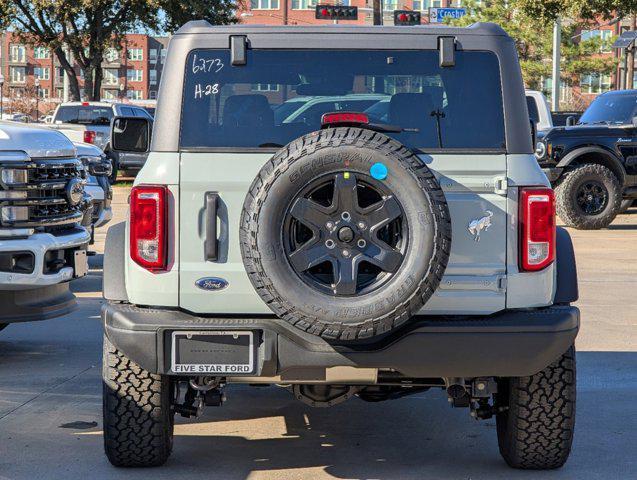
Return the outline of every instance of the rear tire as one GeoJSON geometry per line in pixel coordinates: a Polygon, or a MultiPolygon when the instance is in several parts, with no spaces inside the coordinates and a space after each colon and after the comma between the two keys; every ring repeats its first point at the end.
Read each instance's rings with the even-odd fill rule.
{"type": "Polygon", "coordinates": [[[499,390],[496,403],[500,406],[509,408],[497,414],[496,422],[499,448],[502,456],[510,467],[524,469],[554,469],[563,466],[570,453],[574,430],[575,420],[576,385],[576,360],[574,347],[570,347],[560,358],[540,372],[532,376],[500,379],[498,386],[499,390]]]}
{"type": "Polygon", "coordinates": [[[613,172],[606,167],[596,164],[583,164],[566,173],[555,188],[557,213],[567,226],[579,229],[591,230],[605,228],[613,221],[620,210],[622,199],[622,189],[619,181],[613,172]],[[594,213],[586,213],[578,203],[578,196],[589,183],[597,188],[601,189],[606,197],[604,204],[598,211],[593,209],[594,213]]]}
{"type": "Polygon", "coordinates": [[[174,419],[174,412],[171,406],[171,386],[169,377],[150,373],[134,362],[110,343],[104,335],[103,360],[103,423],[105,452],[112,465],[120,467],[146,467],[159,466],[165,463],[172,450],[174,419]]]}

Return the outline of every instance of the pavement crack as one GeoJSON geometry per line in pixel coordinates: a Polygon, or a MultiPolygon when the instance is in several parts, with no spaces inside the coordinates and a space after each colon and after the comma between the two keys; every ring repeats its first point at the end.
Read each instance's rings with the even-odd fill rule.
{"type": "Polygon", "coordinates": [[[33,401],[37,399],[43,395],[52,391],[60,386],[65,384],[81,375],[96,367],[94,366],[90,366],[61,382],[54,384],[40,392],[36,395],[17,406],[11,410],[0,416],[0,420],[2,420],[6,417],[10,415],[19,409],[27,405],[33,401]]]}

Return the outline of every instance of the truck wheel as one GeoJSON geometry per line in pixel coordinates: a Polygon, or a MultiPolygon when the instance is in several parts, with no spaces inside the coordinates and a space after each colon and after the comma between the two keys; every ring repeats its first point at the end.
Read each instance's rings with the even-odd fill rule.
{"type": "Polygon", "coordinates": [[[496,398],[496,405],[503,409],[496,417],[499,451],[509,466],[524,469],[553,469],[561,467],[566,461],[570,453],[573,436],[575,419],[576,385],[576,360],[574,347],[570,347],[560,358],[540,372],[532,376],[501,379],[498,384],[499,393],[496,398]]]}
{"type": "Polygon", "coordinates": [[[104,335],[103,360],[103,423],[105,452],[112,465],[120,467],[144,467],[159,466],[165,463],[172,450],[174,415],[171,405],[171,385],[168,377],[153,374],[145,370],[128,358],[111,344],[104,335]]]}
{"type": "Polygon", "coordinates": [[[566,173],[556,187],[556,204],[557,213],[567,226],[579,229],[598,229],[607,227],[614,219],[620,210],[622,198],[622,191],[619,180],[611,170],[604,166],[596,164],[586,164],[577,167],[566,173]]]}
{"type": "Polygon", "coordinates": [[[116,183],[118,174],[119,166],[117,158],[115,154],[113,154],[109,151],[110,152],[106,152],[106,154],[109,158],[111,160],[112,170],[111,174],[108,178],[109,181],[111,185],[115,184],[116,183]]]}
{"type": "Polygon", "coordinates": [[[387,334],[405,324],[430,298],[438,286],[446,267],[451,246],[451,225],[449,212],[443,191],[427,165],[405,146],[383,134],[359,128],[334,128],[308,134],[284,147],[261,169],[246,196],[240,230],[241,251],[246,270],[255,290],[276,315],[303,331],[335,342],[366,341],[387,334]]]}

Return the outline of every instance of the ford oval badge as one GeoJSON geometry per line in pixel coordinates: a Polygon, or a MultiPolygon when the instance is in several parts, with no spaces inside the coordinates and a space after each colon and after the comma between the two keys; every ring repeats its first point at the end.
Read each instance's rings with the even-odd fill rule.
{"type": "Polygon", "coordinates": [[[224,289],[228,286],[228,282],[224,279],[217,277],[206,277],[198,279],[194,284],[199,288],[203,290],[210,291],[216,291],[224,289]]]}

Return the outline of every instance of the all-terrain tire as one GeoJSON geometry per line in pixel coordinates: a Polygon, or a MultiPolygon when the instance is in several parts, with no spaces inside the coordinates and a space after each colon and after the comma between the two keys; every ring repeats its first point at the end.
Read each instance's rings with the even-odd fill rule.
{"type": "Polygon", "coordinates": [[[614,173],[606,167],[598,164],[586,164],[576,167],[565,174],[555,188],[556,196],[556,206],[557,214],[567,226],[579,229],[591,230],[605,228],[612,222],[620,211],[622,199],[622,189],[619,181],[614,173]],[[588,215],[577,205],[576,198],[578,189],[586,180],[592,180],[602,183],[608,194],[608,200],[604,209],[596,215],[588,215]]]}
{"type": "Polygon", "coordinates": [[[540,372],[532,376],[501,379],[498,385],[499,391],[496,403],[499,407],[506,407],[496,417],[499,450],[501,454],[509,466],[522,469],[553,469],[561,467],[566,461],[570,453],[574,430],[575,420],[576,385],[576,360],[574,347],[570,347],[560,358],[540,372]]]}
{"type": "Polygon", "coordinates": [[[246,271],[257,293],[275,314],[299,329],[333,342],[367,342],[378,338],[405,324],[429,299],[439,285],[447,264],[451,247],[451,220],[444,194],[434,175],[423,161],[405,146],[385,135],[366,129],[342,127],[313,132],[293,141],[271,158],[261,170],[248,191],[244,204],[240,230],[241,251],[246,271]],[[389,171],[384,183],[402,203],[410,224],[410,244],[403,263],[392,279],[371,293],[341,297],[330,296],[309,288],[294,272],[288,263],[281,238],[285,212],[297,193],[306,185],[322,175],[348,171],[356,175],[368,173],[373,162],[385,162],[389,171]]]}
{"type": "Polygon", "coordinates": [[[174,412],[171,407],[171,387],[168,377],[150,373],[134,362],[110,343],[104,335],[103,360],[103,424],[105,452],[112,465],[120,467],[150,467],[163,465],[170,455],[172,448],[174,412]]]}

